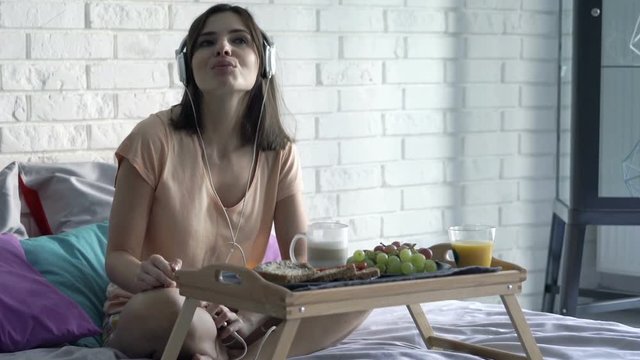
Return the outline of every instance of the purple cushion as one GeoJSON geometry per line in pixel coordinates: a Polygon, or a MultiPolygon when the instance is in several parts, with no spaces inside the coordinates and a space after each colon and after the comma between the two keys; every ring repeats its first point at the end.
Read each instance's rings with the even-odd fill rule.
{"type": "Polygon", "coordinates": [[[81,338],[100,334],[101,330],[96,327],[86,313],[74,302],[59,291],[49,283],[28,263],[18,238],[12,234],[0,234],[0,293],[0,348],[0,352],[14,352],[39,347],[59,345],[77,340],[81,338]]]}
{"type": "Polygon", "coordinates": [[[265,263],[267,262],[281,260],[281,256],[279,247],[277,241],[277,239],[275,235],[271,234],[268,243],[266,251],[262,262],[265,263]]]}

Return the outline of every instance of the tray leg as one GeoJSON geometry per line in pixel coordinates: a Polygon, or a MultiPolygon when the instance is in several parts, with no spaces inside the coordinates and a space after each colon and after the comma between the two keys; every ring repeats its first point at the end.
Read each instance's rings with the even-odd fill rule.
{"type": "Polygon", "coordinates": [[[519,355],[500,350],[478,345],[475,345],[459,341],[436,336],[428,321],[424,312],[419,304],[408,304],[407,307],[411,316],[419,331],[428,349],[435,348],[446,350],[455,351],[474,355],[497,360],[525,360],[524,356],[519,355]]]}
{"type": "Polygon", "coordinates": [[[301,319],[290,319],[284,321],[272,335],[275,336],[275,347],[267,346],[263,349],[267,352],[259,354],[261,359],[285,360],[286,359],[300,323],[301,319]],[[268,349],[272,349],[270,354],[268,349]]]}
{"type": "Polygon", "coordinates": [[[413,320],[416,325],[421,336],[427,348],[431,348],[428,339],[434,335],[433,329],[431,327],[422,309],[420,304],[407,304],[407,308],[413,320]]]}
{"type": "Polygon", "coordinates": [[[169,339],[163,353],[161,360],[173,360],[177,359],[187,333],[190,327],[196,309],[201,301],[191,298],[186,298],[183,304],[182,308],[170,335],[169,339]]]}
{"type": "Polygon", "coordinates": [[[543,358],[539,348],[533,337],[530,329],[515,295],[510,294],[500,296],[508,314],[526,354],[528,359],[541,359],[543,358]]]}
{"type": "Polygon", "coordinates": [[[429,337],[429,342],[432,347],[445,350],[473,355],[488,359],[501,360],[527,360],[528,358],[522,355],[517,354],[480,345],[476,345],[456,340],[435,336],[429,337]]]}

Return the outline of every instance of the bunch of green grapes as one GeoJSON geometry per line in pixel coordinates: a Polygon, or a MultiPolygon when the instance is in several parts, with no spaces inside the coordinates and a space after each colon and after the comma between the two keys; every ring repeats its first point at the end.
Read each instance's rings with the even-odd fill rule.
{"type": "Polygon", "coordinates": [[[409,275],[414,273],[427,272],[433,272],[437,271],[437,264],[432,259],[433,254],[430,248],[420,248],[416,249],[416,244],[406,243],[402,244],[396,241],[388,245],[381,243],[372,250],[355,250],[352,256],[347,259],[347,263],[354,263],[358,269],[375,266],[379,268],[381,274],[402,275],[409,275]]]}

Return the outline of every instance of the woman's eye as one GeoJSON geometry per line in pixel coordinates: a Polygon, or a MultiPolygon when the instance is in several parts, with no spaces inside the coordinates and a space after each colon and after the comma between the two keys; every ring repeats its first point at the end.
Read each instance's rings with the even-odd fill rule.
{"type": "Polygon", "coordinates": [[[211,46],[215,44],[214,43],[212,40],[206,39],[198,42],[197,46],[198,48],[211,46]]]}
{"type": "Polygon", "coordinates": [[[233,38],[233,43],[239,45],[245,45],[249,43],[248,39],[247,39],[243,37],[233,38]]]}

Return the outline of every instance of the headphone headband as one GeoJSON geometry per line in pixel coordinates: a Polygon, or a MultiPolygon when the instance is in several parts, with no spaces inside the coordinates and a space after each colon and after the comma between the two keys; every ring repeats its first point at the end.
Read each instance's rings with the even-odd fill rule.
{"type": "MultiPolygon", "coordinates": [[[[275,74],[276,66],[276,50],[275,46],[268,36],[262,31],[260,31],[263,39],[263,46],[264,62],[261,77],[265,79],[270,79],[275,74]]],[[[187,71],[188,65],[186,49],[187,45],[187,37],[184,37],[179,46],[175,51],[175,55],[178,68],[178,73],[180,81],[186,86],[187,84],[187,71]]]]}

